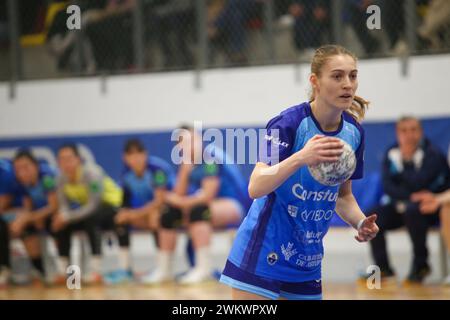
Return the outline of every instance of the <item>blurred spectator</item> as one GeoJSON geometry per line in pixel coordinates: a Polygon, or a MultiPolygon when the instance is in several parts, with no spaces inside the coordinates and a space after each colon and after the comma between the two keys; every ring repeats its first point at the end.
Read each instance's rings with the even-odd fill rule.
{"type": "MultiPolygon", "coordinates": [[[[440,215],[441,233],[444,239],[447,251],[447,259],[449,260],[450,256],[450,181],[448,187],[446,191],[439,193],[432,193],[428,191],[423,191],[417,192],[412,194],[411,199],[415,202],[419,202],[419,207],[420,211],[424,214],[430,214],[440,209],[440,215]]],[[[447,276],[442,283],[445,285],[450,285],[450,275],[447,269],[447,276]]],[[[450,167],[450,149],[449,147],[448,162],[450,167]]],[[[449,269],[450,263],[448,260],[447,266],[449,269]]]]}
{"type": "Polygon", "coordinates": [[[386,195],[382,205],[372,211],[378,215],[377,223],[380,227],[380,231],[376,238],[370,242],[373,257],[376,264],[381,268],[382,277],[387,278],[394,276],[394,271],[389,264],[385,238],[385,232],[405,225],[412,241],[413,249],[413,259],[407,282],[420,283],[431,271],[428,261],[428,251],[426,245],[427,231],[430,225],[438,222],[437,210],[426,214],[420,211],[419,205],[413,201],[412,194],[419,191],[441,192],[447,187],[450,176],[449,169],[445,158],[440,151],[431,144],[423,135],[421,124],[418,119],[411,117],[404,117],[397,122],[396,131],[398,143],[387,151],[383,166],[383,187],[386,195]]]}
{"type": "MultiPolygon", "coordinates": [[[[135,5],[135,0],[100,0],[96,1],[82,0],[76,2],[80,7],[82,12],[81,21],[81,28],[84,32],[83,38],[80,42],[81,48],[76,48],[76,32],[67,29],[66,23],[67,17],[65,10],[61,10],[56,16],[51,26],[47,37],[50,49],[58,57],[58,67],[61,69],[68,69],[73,71],[81,67],[81,70],[87,70],[89,74],[96,70],[105,70],[109,71],[122,70],[127,70],[133,67],[133,48],[132,41],[133,23],[132,11],[135,5]]],[[[73,0],[67,4],[73,4],[73,0]]]]}
{"type": "Polygon", "coordinates": [[[92,252],[92,256],[87,272],[82,273],[82,281],[86,283],[97,283],[103,281],[100,272],[101,250],[101,231],[108,230],[115,230],[118,236],[120,245],[124,243],[124,236],[119,228],[115,229],[114,218],[122,201],[122,191],[110,177],[97,164],[84,164],[79,154],[77,146],[71,143],[61,146],[58,152],[58,161],[61,173],[58,179],[57,186],[59,209],[52,222],[52,230],[57,233],[58,243],[63,269],[67,268],[70,254],[72,234],[77,231],[84,231],[87,235],[92,252]]]}
{"type": "Polygon", "coordinates": [[[426,40],[430,42],[433,48],[440,48],[444,45],[440,32],[445,30],[445,28],[450,28],[450,1],[446,0],[431,0],[427,11],[424,17],[422,25],[419,27],[418,32],[421,37],[426,40]]]}
{"type": "Polygon", "coordinates": [[[7,0],[0,0],[0,48],[5,45],[6,45],[9,39],[9,30],[7,14],[7,0]]]}
{"type": "Polygon", "coordinates": [[[330,0],[292,0],[289,8],[289,12],[294,19],[293,40],[297,50],[305,52],[307,57],[312,57],[315,48],[319,47],[323,42],[322,40],[324,33],[329,31],[330,21],[330,0]]]}
{"type": "MultiPolygon", "coordinates": [[[[400,0],[394,1],[384,0],[381,2],[382,18],[383,16],[382,22],[383,26],[386,30],[389,42],[389,49],[395,54],[400,54],[405,52],[408,48],[405,38],[406,23],[406,19],[410,19],[413,18],[406,15],[405,4],[406,4],[405,0],[400,0]]],[[[419,23],[423,16],[423,12],[427,11],[428,4],[429,0],[415,0],[417,16],[419,23]]],[[[418,44],[422,46],[422,43],[418,44]]]]}
{"type": "Polygon", "coordinates": [[[96,67],[96,63],[92,49],[91,43],[86,36],[82,37],[80,34],[79,49],[77,46],[77,32],[67,29],[67,17],[66,8],[75,3],[80,6],[81,12],[81,27],[83,31],[90,24],[101,18],[102,6],[101,1],[94,1],[83,0],[75,2],[73,1],[67,3],[63,8],[57,12],[49,28],[46,41],[49,52],[57,59],[57,68],[62,71],[65,70],[72,72],[77,72],[84,71],[89,74],[95,73],[96,67]]]}
{"type": "Polygon", "coordinates": [[[372,35],[367,27],[366,22],[369,15],[366,12],[368,6],[374,4],[375,0],[346,0],[344,10],[344,16],[355,32],[358,38],[364,49],[366,54],[370,56],[379,52],[381,44],[380,44],[379,40],[372,35]]]}
{"type": "Polygon", "coordinates": [[[20,35],[24,35],[36,33],[43,27],[43,18],[45,14],[45,0],[36,0],[32,1],[26,0],[18,0],[19,21],[20,35]]]}
{"type": "Polygon", "coordinates": [[[193,34],[195,23],[194,0],[150,0],[147,6],[147,15],[145,20],[148,28],[149,37],[155,38],[161,49],[163,56],[163,63],[165,68],[176,67],[189,67],[193,65],[194,61],[189,43],[193,41],[193,34]]]}
{"type": "Polygon", "coordinates": [[[119,283],[130,279],[132,274],[130,269],[129,258],[129,233],[131,229],[150,230],[154,232],[157,241],[157,236],[156,232],[159,228],[160,210],[163,203],[166,190],[174,180],[174,175],[169,164],[161,159],[153,157],[149,159],[148,154],[142,142],[137,139],[130,139],[125,144],[123,159],[126,165],[126,169],[122,177],[123,197],[122,206],[115,218],[115,223],[123,228],[121,231],[125,240],[122,244],[120,252],[120,257],[121,269],[105,276],[106,283],[119,283]]]}
{"type": "Polygon", "coordinates": [[[245,213],[248,198],[246,184],[237,167],[230,165],[225,153],[217,147],[214,150],[214,159],[207,158],[200,165],[193,164],[195,154],[212,154],[212,150],[206,150],[202,143],[200,135],[191,129],[185,128],[182,134],[178,146],[185,157],[179,168],[176,184],[173,192],[168,192],[165,199],[166,205],[162,212],[161,221],[161,228],[159,232],[159,249],[157,266],[156,270],[147,277],[143,279],[144,283],[153,284],[173,279],[172,271],[173,263],[172,258],[176,243],[177,229],[184,224],[188,225],[189,234],[192,240],[196,258],[195,266],[178,280],[183,284],[192,284],[204,281],[211,277],[211,267],[210,246],[213,227],[225,227],[231,224],[239,223],[245,213]]]}
{"type": "Polygon", "coordinates": [[[247,63],[248,58],[245,51],[246,47],[247,28],[247,24],[251,17],[255,14],[257,7],[258,0],[212,0],[208,2],[207,16],[208,26],[208,35],[211,45],[211,54],[210,58],[213,63],[217,51],[223,51],[226,57],[229,62],[238,64],[247,63]]]}
{"type": "Polygon", "coordinates": [[[132,11],[136,4],[134,0],[103,0],[105,4],[102,10],[87,12],[86,33],[92,45],[94,55],[96,64],[98,70],[108,70],[108,71],[132,69],[134,60],[133,51],[133,20],[132,11]]]}
{"type": "Polygon", "coordinates": [[[404,0],[398,0],[394,1],[390,0],[384,0],[382,4],[382,12],[385,13],[381,16],[383,17],[382,22],[384,25],[389,42],[389,48],[394,51],[398,51],[401,45],[405,45],[405,43],[401,44],[400,40],[404,42],[405,20],[405,15],[404,0]]]}
{"type": "Polygon", "coordinates": [[[29,150],[24,149],[18,151],[13,161],[15,176],[20,186],[23,197],[23,206],[9,226],[11,237],[22,239],[29,257],[35,270],[34,278],[40,281],[44,280],[48,284],[52,284],[57,283],[61,284],[65,282],[64,274],[66,270],[58,270],[58,273],[53,275],[46,273],[42,260],[41,243],[40,235],[45,234],[50,234],[50,228],[52,215],[56,212],[58,205],[56,191],[56,171],[45,163],[40,163],[32,154],[29,150]]]}

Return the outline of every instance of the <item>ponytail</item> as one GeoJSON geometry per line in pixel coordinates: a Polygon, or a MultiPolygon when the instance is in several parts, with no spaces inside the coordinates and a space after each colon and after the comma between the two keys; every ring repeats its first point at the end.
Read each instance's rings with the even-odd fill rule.
{"type": "Polygon", "coordinates": [[[364,118],[366,111],[368,108],[370,102],[365,100],[365,99],[358,96],[355,96],[351,106],[348,110],[344,111],[348,113],[358,122],[361,122],[364,118]]]}

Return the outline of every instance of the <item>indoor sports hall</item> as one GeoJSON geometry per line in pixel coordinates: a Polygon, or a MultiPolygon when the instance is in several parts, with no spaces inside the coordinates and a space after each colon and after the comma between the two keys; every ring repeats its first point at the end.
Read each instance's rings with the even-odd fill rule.
{"type": "MultiPolygon", "coordinates": [[[[0,0],[0,300],[229,300],[233,298],[230,282],[225,285],[223,272],[243,236],[242,222],[254,228],[243,255],[249,270],[275,268],[284,265],[320,268],[323,300],[450,300],[450,27],[450,1],[444,0],[83,0],[0,0]],[[262,196],[253,196],[252,188],[265,188],[269,182],[252,183],[266,145],[292,150],[299,145],[299,130],[277,137],[267,130],[283,110],[304,103],[309,116],[297,126],[308,133],[314,125],[324,136],[339,137],[346,129],[349,139],[360,139],[356,152],[362,176],[350,181],[354,197],[363,215],[377,214],[377,234],[358,242],[367,217],[352,226],[334,210],[319,210],[320,202],[339,202],[341,191],[313,191],[301,181],[285,188],[276,186],[262,196]],[[355,55],[337,54],[350,60],[358,84],[357,95],[370,102],[363,120],[357,122],[344,110],[334,130],[322,130],[316,112],[318,96],[332,93],[318,90],[341,80],[311,74],[320,50],[328,45],[339,45],[355,55]],[[276,214],[297,222],[295,238],[267,249],[264,232],[276,214]],[[259,198],[288,192],[297,202],[286,202],[270,215],[257,214],[259,198]],[[181,163],[183,142],[191,140],[192,166],[181,163]],[[307,255],[309,245],[323,250],[319,254],[307,255]],[[223,161],[219,164],[206,162],[207,157],[223,161]],[[321,226],[311,232],[301,226],[321,226]]],[[[355,102],[341,95],[336,100],[355,102]]]]}

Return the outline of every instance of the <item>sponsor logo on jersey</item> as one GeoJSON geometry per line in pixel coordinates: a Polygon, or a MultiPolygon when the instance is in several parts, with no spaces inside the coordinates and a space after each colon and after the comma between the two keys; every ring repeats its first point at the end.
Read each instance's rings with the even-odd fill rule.
{"type": "Polygon", "coordinates": [[[294,244],[290,242],[289,241],[287,245],[285,248],[284,244],[281,245],[281,249],[282,253],[283,254],[286,261],[290,261],[288,260],[293,256],[299,252],[296,251],[298,250],[294,248],[294,244]]]}
{"type": "Polygon", "coordinates": [[[309,268],[313,268],[319,266],[321,263],[323,256],[322,254],[311,255],[307,255],[299,254],[297,259],[296,264],[297,265],[301,267],[309,268]]]}
{"type": "Polygon", "coordinates": [[[303,230],[299,227],[296,227],[293,234],[294,237],[297,241],[302,243],[306,245],[313,244],[320,244],[324,234],[324,232],[320,231],[307,231],[303,230]]]}
{"type": "Polygon", "coordinates": [[[297,216],[298,211],[298,207],[292,205],[288,205],[288,211],[289,215],[293,217],[294,218],[298,217],[297,216]]]}
{"type": "Polygon", "coordinates": [[[303,186],[299,183],[293,185],[292,190],[292,194],[293,192],[294,196],[301,200],[306,201],[306,200],[313,201],[323,201],[336,202],[338,197],[338,192],[331,192],[329,189],[325,191],[311,191],[305,190],[303,186]]]}
{"type": "Polygon", "coordinates": [[[288,143],[281,141],[278,137],[274,137],[266,134],[264,138],[265,138],[265,140],[272,142],[272,144],[280,146],[287,148],[289,145],[288,143]]]}
{"type": "Polygon", "coordinates": [[[268,254],[267,258],[267,262],[269,265],[273,265],[278,261],[278,257],[277,253],[273,252],[272,252],[268,254]]]}
{"type": "Polygon", "coordinates": [[[304,210],[300,215],[302,220],[306,222],[309,221],[313,221],[317,222],[322,220],[326,220],[327,221],[331,219],[333,215],[334,211],[332,210],[324,210],[318,209],[320,210],[304,210]]]}

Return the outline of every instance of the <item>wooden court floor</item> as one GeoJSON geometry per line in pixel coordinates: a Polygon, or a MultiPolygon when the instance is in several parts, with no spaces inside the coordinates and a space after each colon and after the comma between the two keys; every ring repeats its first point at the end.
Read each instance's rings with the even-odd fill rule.
{"type": "MultiPolygon", "coordinates": [[[[115,286],[83,286],[78,290],[70,290],[64,287],[49,288],[38,285],[19,287],[10,287],[6,289],[0,289],[0,299],[13,300],[17,299],[34,300],[60,299],[69,300],[107,300],[111,299],[120,300],[227,300],[231,298],[230,289],[226,286],[214,281],[193,286],[182,286],[175,284],[167,284],[156,286],[146,286],[132,283],[115,286]]],[[[323,294],[324,300],[358,300],[365,299],[372,300],[376,299],[393,300],[397,299],[414,300],[450,300],[450,286],[445,287],[438,284],[430,284],[419,286],[405,286],[394,284],[377,289],[370,290],[357,283],[324,283],[323,294]]]]}

